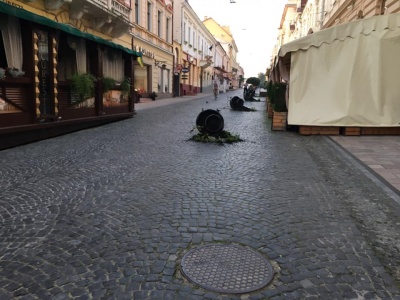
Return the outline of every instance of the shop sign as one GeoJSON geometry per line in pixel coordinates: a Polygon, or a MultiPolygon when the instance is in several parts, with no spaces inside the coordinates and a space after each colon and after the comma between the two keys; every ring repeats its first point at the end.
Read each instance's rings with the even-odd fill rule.
{"type": "Polygon", "coordinates": [[[183,75],[180,77],[184,80],[188,79],[188,75],[183,75]]]}
{"type": "Polygon", "coordinates": [[[49,48],[48,36],[47,32],[39,31],[37,32],[38,38],[38,55],[37,53],[39,59],[38,63],[39,75],[39,89],[40,93],[39,95],[40,103],[39,107],[41,114],[51,114],[52,112],[50,98],[50,74],[49,55],[48,46],[49,48]]]}
{"type": "Polygon", "coordinates": [[[155,53],[147,50],[144,48],[140,46],[135,46],[135,51],[137,52],[141,52],[143,55],[144,56],[154,59],[155,57],[155,53]]]}

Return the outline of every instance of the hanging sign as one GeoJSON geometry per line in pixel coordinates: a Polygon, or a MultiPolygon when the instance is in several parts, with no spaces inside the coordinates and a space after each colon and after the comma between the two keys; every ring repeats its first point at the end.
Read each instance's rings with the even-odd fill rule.
{"type": "Polygon", "coordinates": [[[187,68],[182,68],[182,72],[184,73],[188,73],[189,71],[189,69],[187,68]]]}

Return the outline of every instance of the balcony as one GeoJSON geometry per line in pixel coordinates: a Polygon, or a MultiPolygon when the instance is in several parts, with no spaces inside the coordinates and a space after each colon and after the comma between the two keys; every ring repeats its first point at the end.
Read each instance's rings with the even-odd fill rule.
{"type": "Polygon", "coordinates": [[[69,8],[69,14],[71,19],[75,20],[79,20],[82,18],[90,20],[90,27],[95,30],[102,32],[114,38],[117,38],[130,32],[134,25],[130,22],[131,8],[131,1],[129,0],[71,0],[45,0],[45,8],[48,10],[57,10],[65,3],[70,3],[69,8]]]}

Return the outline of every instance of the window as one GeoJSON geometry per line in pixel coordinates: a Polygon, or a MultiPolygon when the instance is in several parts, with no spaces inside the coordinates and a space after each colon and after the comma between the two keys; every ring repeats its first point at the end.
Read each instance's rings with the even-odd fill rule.
{"type": "Polygon", "coordinates": [[[76,48],[77,44],[73,38],[67,36],[63,33],[61,33],[60,36],[58,48],[59,49],[58,53],[58,57],[57,70],[58,81],[65,81],[69,79],[73,75],[77,73],[77,59],[76,48]]]}
{"type": "Polygon", "coordinates": [[[151,17],[152,5],[149,1],[147,4],[147,30],[150,31],[151,31],[151,24],[152,22],[151,17]]]}
{"type": "Polygon", "coordinates": [[[193,32],[193,47],[196,48],[196,32],[193,32]]]}
{"type": "Polygon", "coordinates": [[[193,46],[192,45],[191,42],[192,44],[191,39],[191,28],[189,25],[188,32],[188,38],[189,46],[193,46]]]}
{"type": "Polygon", "coordinates": [[[135,0],[135,23],[138,24],[139,24],[139,0],[135,0]]]}
{"type": "Polygon", "coordinates": [[[162,38],[161,37],[162,33],[162,22],[161,24],[162,16],[162,12],[160,11],[158,11],[157,16],[157,31],[158,37],[162,38]]]}
{"type": "Polygon", "coordinates": [[[2,35],[0,30],[0,67],[4,68],[8,66],[6,58],[6,54],[3,40],[2,35]]]}
{"type": "Polygon", "coordinates": [[[135,73],[134,80],[134,88],[140,93],[145,93],[149,92],[149,84],[148,80],[149,76],[149,67],[147,66],[142,67],[139,65],[134,65],[134,75],[135,73]]]}
{"type": "Polygon", "coordinates": [[[166,40],[167,42],[171,42],[170,39],[170,18],[167,18],[166,21],[166,40]]]}
{"type": "Polygon", "coordinates": [[[183,38],[184,42],[187,42],[186,33],[186,23],[184,23],[183,32],[183,38]]]}

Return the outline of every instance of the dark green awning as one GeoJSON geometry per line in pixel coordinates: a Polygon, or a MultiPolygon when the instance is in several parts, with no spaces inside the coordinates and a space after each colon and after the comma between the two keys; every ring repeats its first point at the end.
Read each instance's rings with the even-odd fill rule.
{"type": "Polygon", "coordinates": [[[132,50],[115,43],[96,36],[91,34],[80,31],[73,27],[67,24],[59,23],[50,19],[30,12],[25,10],[5,3],[0,1],[0,13],[4,13],[15,17],[23,19],[46,26],[63,31],[69,34],[96,42],[105,45],[115,48],[137,57],[141,57],[142,53],[132,50]]]}

